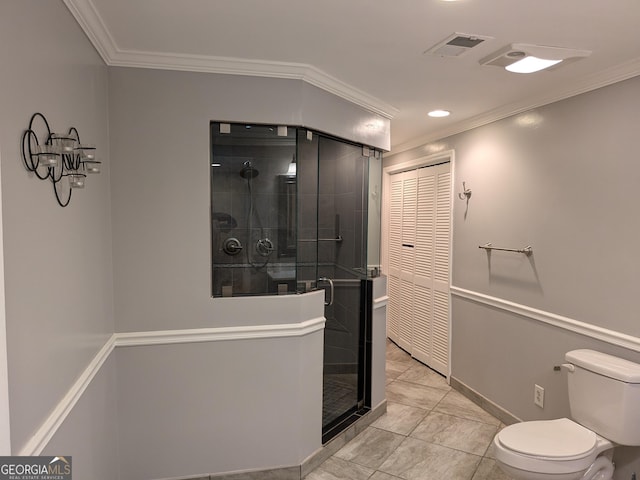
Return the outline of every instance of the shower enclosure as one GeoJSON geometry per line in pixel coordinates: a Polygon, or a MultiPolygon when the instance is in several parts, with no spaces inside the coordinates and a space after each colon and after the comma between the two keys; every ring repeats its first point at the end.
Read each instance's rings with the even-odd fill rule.
{"type": "Polygon", "coordinates": [[[283,295],[325,289],[325,327],[323,391],[323,441],[328,440],[370,407],[369,396],[370,361],[371,279],[378,271],[379,223],[369,221],[369,206],[379,207],[381,152],[300,127],[211,123],[211,220],[212,242],[212,296],[283,295]]]}

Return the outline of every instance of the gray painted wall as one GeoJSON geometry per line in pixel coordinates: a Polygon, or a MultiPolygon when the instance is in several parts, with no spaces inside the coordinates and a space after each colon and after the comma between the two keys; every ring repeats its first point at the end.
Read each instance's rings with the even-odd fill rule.
{"type": "MultiPolygon", "coordinates": [[[[44,420],[113,331],[113,315],[107,102],[107,69],[69,12],[61,1],[7,0],[0,3],[0,129],[6,308],[12,451],[16,454],[44,420]],[[99,155],[105,162],[102,174],[89,178],[85,190],[76,192],[68,208],[58,207],[50,182],[40,181],[26,171],[20,156],[20,138],[34,112],[44,113],[54,130],[66,132],[69,127],[76,126],[84,142],[96,144],[99,155]]],[[[78,425],[77,438],[82,438],[90,427],[78,425]]]]}
{"type": "MultiPolygon", "coordinates": [[[[283,338],[260,338],[171,345],[152,345],[117,348],[115,354],[117,361],[118,445],[121,480],[148,478],[166,478],[298,465],[321,446],[323,342],[323,330],[302,336],[283,338]]],[[[268,324],[301,322],[322,317],[324,296],[322,290],[307,294],[276,297],[224,298],[215,301],[251,311],[249,319],[263,320],[268,324]]]]}
{"type": "Polygon", "coordinates": [[[298,465],[321,446],[323,330],[301,337],[120,348],[116,351],[118,366],[118,444],[120,455],[120,479],[165,478],[292,466],[298,465]]]}
{"type": "MultiPolygon", "coordinates": [[[[640,167],[636,159],[637,133],[640,129],[640,76],[636,78],[537,109],[427,145],[386,157],[385,166],[424,156],[436,150],[455,149],[455,161],[452,285],[567,317],[635,337],[640,336],[640,325],[636,299],[640,284],[637,248],[640,237],[636,203],[632,194],[640,183],[640,167]],[[531,258],[518,254],[494,252],[490,258],[477,246],[487,242],[508,247],[534,246],[531,258]],[[473,192],[465,217],[465,204],[455,196],[462,188],[462,180],[473,192]]],[[[576,348],[592,348],[640,362],[640,354],[454,296],[452,300],[452,376],[522,419],[550,418],[569,415],[565,373],[554,372],[552,367],[562,362],[565,351],[576,348]],[[540,409],[533,404],[533,383],[545,387],[545,409],[540,409]]],[[[632,467],[640,471],[639,450],[624,449],[616,479],[629,478],[632,467]]]]}
{"type": "MultiPolygon", "coordinates": [[[[370,115],[299,81],[120,68],[110,69],[110,131],[112,142],[112,179],[116,328],[119,332],[299,322],[301,313],[310,311],[287,298],[270,297],[256,310],[251,299],[211,299],[210,273],[209,168],[209,121],[216,120],[305,125],[342,136],[351,137],[350,124],[360,124],[359,116],[370,115]],[[306,111],[317,105],[335,106],[315,117],[306,111]],[[335,121],[330,125],[327,117],[331,111],[335,121]]],[[[123,478],[161,477],[283,466],[299,463],[320,446],[319,406],[309,398],[323,382],[313,374],[321,371],[322,351],[315,352],[321,341],[302,352],[288,344],[239,342],[128,350],[118,354],[119,376],[120,448],[123,478]],[[188,439],[190,447],[178,461],[173,454],[188,439]],[[225,388],[224,396],[216,389],[222,384],[225,388]]]]}
{"type": "Polygon", "coordinates": [[[81,479],[112,480],[119,478],[118,467],[117,425],[114,414],[117,405],[116,386],[116,360],[112,357],[106,361],[99,372],[94,378],[68,416],[44,449],[41,455],[72,456],[73,478],[81,479]]]}
{"type": "MultiPolygon", "coordinates": [[[[266,79],[114,68],[108,70],[61,1],[9,0],[0,5],[0,63],[8,67],[1,70],[0,156],[2,160],[2,209],[12,452],[18,453],[113,332],[298,322],[303,314],[323,315],[321,293],[316,307],[275,297],[264,299],[258,310],[252,302],[210,298],[209,195],[208,172],[210,119],[304,125],[381,148],[388,148],[389,122],[301,81],[266,79]],[[20,137],[34,111],[44,112],[55,131],[77,127],[84,142],[95,143],[104,162],[102,175],[88,179],[86,190],[75,193],[69,208],[58,207],[50,185],[27,174],[20,160],[20,137]],[[383,126],[375,132],[363,128],[368,122],[383,126]],[[118,319],[114,329],[114,308],[118,319]]],[[[268,341],[257,348],[254,341],[133,348],[107,361],[44,451],[73,454],[76,476],[110,479],[119,449],[122,478],[193,471],[193,466],[169,462],[170,454],[183,454],[208,471],[298,464],[320,446],[322,334],[314,333],[297,340],[268,341]],[[166,447],[158,464],[141,466],[134,456],[159,458],[160,447],[166,447]],[[211,403],[197,401],[201,392],[215,393],[215,415],[210,415],[211,403]],[[249,439],[257,455],[246,455],[239,446],[249,439]],[[234,421],[234,429],[207,429],[213,424],[234,421]],[[202,420],[191,424],[187,441],[183,433],[187,418],[202,420]],[[229,367],[229,358],[242,358],[237,371],[229,367]],[[216,398],[221,383],[229,387],[226,396],[216,398]],[[165,432],[180,432],[174,437],[153,437],[165,432]],[[172,450],[178,438],[181,450],[172,450]],[[238,432],[251,432],[230,440],[238,432]]]]}
{"type": "MultiPolygon", "coordinates": [[[[214,120],[243,121],[260,123],[305,125],[348,138],[354,133],[354,125],[362,125],[372,115],[301,81],[123,68],[112,68],[110,72],[110,127],[112,154],[115,302],[117,331],[127,331],[220,326],[239,324],[245,320],[242,312],[227,309],[227,304],[211,299],[210,261],[209,180],[209,121],[214,120]],[[311,114],[317,107],[319,114],[311,114]]],[[[388,137],[380,135],[376,144],[388,137]]],[[[262,320],[249,318],[250,323],[262,320]]]]}

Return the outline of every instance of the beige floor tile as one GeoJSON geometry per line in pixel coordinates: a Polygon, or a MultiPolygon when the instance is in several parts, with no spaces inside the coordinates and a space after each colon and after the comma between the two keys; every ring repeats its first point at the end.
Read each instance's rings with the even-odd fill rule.
{"type": "Polygon", "coordinates": [[[378,471],[374,473],[374,475],[368,480],[398,480],[401,478],[399,477],[393,476],[383,472],[378,471]]]}
{"type": "Polygon", "coordinates": [[[471,420],[475,420],[496,426],[500,425],[500,421],[455,390],[451,390],[446,395],[438,404],[434,410],[437,412],[452,415],[471,420]]]}
{"type": "Polygon", "coordinates": [[[453,416],[432,412],[414,429],[410,436],[416,438],[429,442],[463,451],[469,453],[481,456],[484,455],[496,432],[497,427],[484,423],[453,416]]]}
{"type": "Polygon", "coordinates": [[[429,410],[438,404],[448,392],[443,390],[407,382],[396,380],[386,386],[386,395],[388,401],[399,403],[429,410]]]}
{"type": "Polygon", "coordinates": [[[427,414],[428,410],[392,402],[388,402],[387,407],[387,412],[373,423],[372,426],[398,434],[407,435],[422,421],[427,414]]]}
{"type": "Polygon", "coordinates": [[[388,341],[386,348],[386,357],[387,361],[404,362],[404,363],[411,362],[412,360],[411,356],[392,342],[388,341]]]}
{"type": "Polygon", "coordinates": [[[495,447],[493,443],[493,438],[484,456],[491,459],[495,459],[495,447]]]}
{"type": "Polygon", "coordinates": [[[387,344],[387,412],[359,435],[341,448],[336,454],[309,474],[305,480],[508,480],[512,480],[497,467],[492,441],[495,432],[504,427],[497,419],[459,393],[451,389],[444,378],[411,357],[390,340],[387,344]]]}
{"type": "Polygon", "coordinates": [[[394,450],[398,447],[405,437],[400,435],[373,427],[369,427],[347,444],[335,454],[336,457],[367,467],[374,469],[378,468],[394,450]]]}
{"type": "Polygon", "coordinates": [[[305,480],[368,480],[375,470],[363,466],[352,463],[334,456],[325,461],[322,465],[305,477],[305,480]]]}
{"type": "Polygon", "coordinates": [[[450,390],[451,388],[447,383],[445,378],[428,367],[418,362],[413,362],[410,368],[403,372],[397,379],[408,382],[445,390],[450,390]]]}
{"type": "Polygon", "coordinates": [[[386,367],[385,371],[387,379],[395,379],[407,371],[411,367],[411,363],[407,362],[402,362],[386,361],[386,367]]]}
{"type": "Polygon", "coordinates": [[[406,480],[469,480],[479,464],[481,457],[438,445],[425,442],[412,438],[407,438],[378,469],[406,480]]]}
{"type": "Polygon", "coordinates": [[[494,459],[483,458],[472,479],[473,480],[511,480],[513,479],[500,469],[496,463],[494,459]]]}

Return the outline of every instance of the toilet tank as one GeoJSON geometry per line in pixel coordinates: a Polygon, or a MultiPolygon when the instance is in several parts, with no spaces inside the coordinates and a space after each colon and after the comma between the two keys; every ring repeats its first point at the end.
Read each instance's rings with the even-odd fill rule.
{"type": "Polygon", "coordinates": [[[640,446],[640,364],[592,350],[583,349],[567,352],[564,358],[576,368],[568,373],[568,392],[572,419],[611,441],[623,445],[640,446]]]}

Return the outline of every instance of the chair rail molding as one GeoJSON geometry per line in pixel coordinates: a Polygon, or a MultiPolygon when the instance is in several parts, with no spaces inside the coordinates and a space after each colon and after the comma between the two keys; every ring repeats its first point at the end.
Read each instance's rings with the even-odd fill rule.
{"type": "Polygon", "coordinates": [[[116,347],[146,346],[226,341],[301,337],[323,330],[326,321],[325,317],[318,317],[296,323],[264,325],[157,331],[114,333],[106,342],[29,441],[18,451],[17,456],[29,456],[40,455],[43,450],[72,410],[116,347]]]}
{"type": "Polygon", "coordinates": [[[573,319],[506,300],[463,288],[450,286],[451,295],[512,313],[582,335],[634,351],[640,352],[640,338],[573,319]]]}

